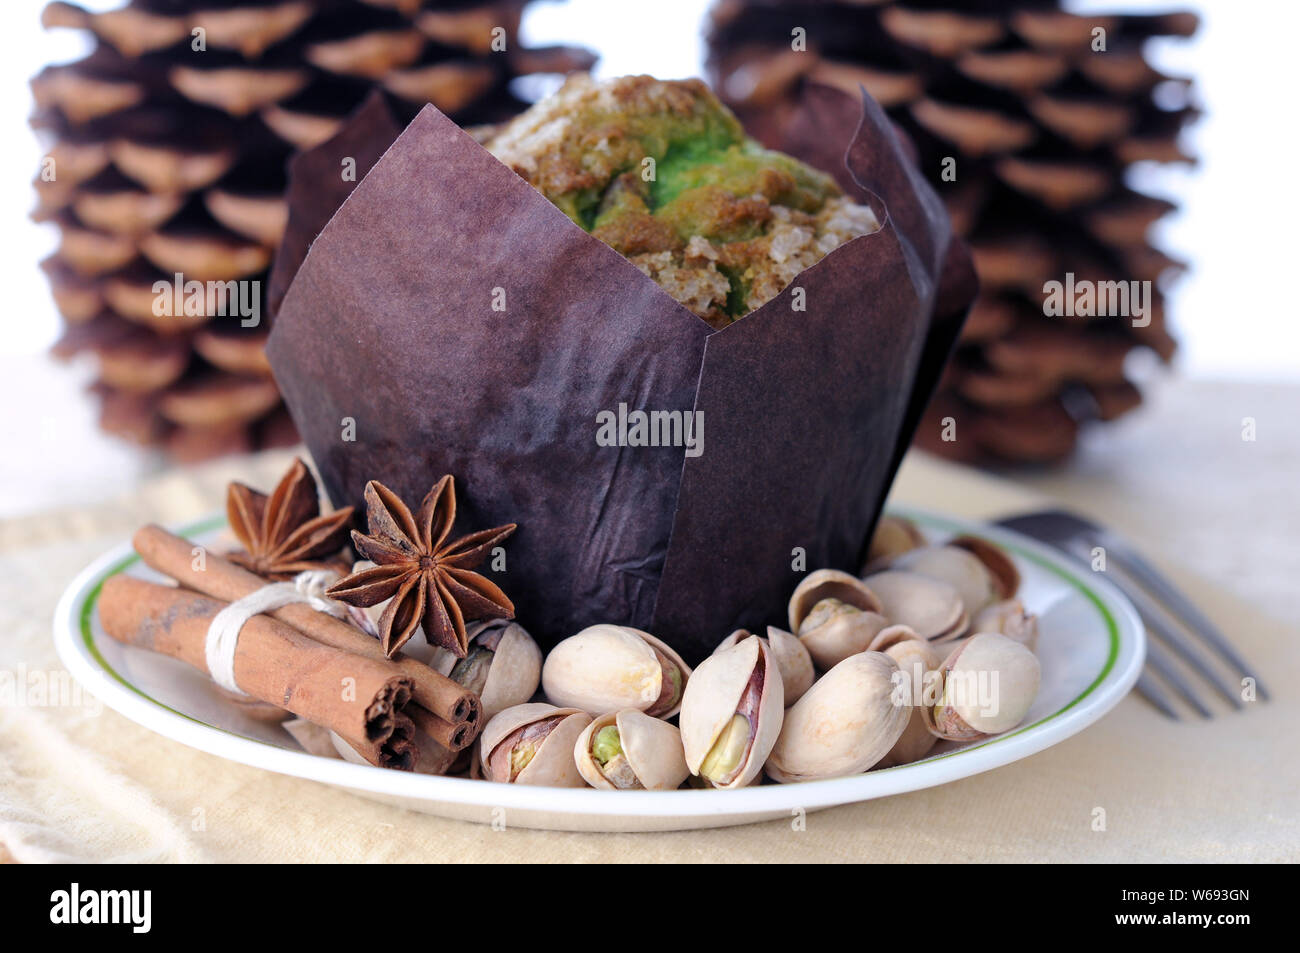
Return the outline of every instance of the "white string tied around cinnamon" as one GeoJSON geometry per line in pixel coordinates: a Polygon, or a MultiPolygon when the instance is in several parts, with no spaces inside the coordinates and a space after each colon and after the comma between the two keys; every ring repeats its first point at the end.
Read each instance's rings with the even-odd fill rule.
{"type": "Polygon", "coordinates": [[[306,603],[316,610],[341,618],[347,614],[343,604],[326,596],[325,590],[341,577],[339,573],[329,570],[308,570],[300,573],[291,581],[271,583],[230,604],[218,612],[209,625],[205,645],[206,664],[212,679],[225,690],[241,695],[246,695],[237,685],[234,673],[234,658],[240,634],[247,621],[254,616],[296,603],[306,603]]]}

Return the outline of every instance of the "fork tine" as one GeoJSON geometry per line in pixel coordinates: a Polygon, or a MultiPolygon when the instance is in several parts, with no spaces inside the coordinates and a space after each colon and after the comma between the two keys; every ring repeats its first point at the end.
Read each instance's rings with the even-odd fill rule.
{"type": "MultiPolygon", "coordinates": [[[[1158,638],[1211,685],[1236,709],[1242,708],[1242,701],[1218,672],[1214,671],[1192,644],[1160,615],[1160,609],[1149,601],[1145,607],[1139,607],[1141,618],[1158,638]]],[[[1133,593],[1129,592],[1128,597],[1132,598],[1133,593]]]]}
{"type": "Polygon", "coordinates": [[[1195,645],[1168,622],[1166,615],[1159,605],[1142,591],[1131,586],[1120,586],[1135,604],[1148,628],[1193,669],[1215,688],[1235,708],[1240,709],[1243,703],[1233,687],[1224,680],[1223,676],[1212,668],[1195,645]]]}
{"type": "Polygon", "coordinates": [[[1186,702],[1204,718],[1209,719],[1213,717],[1212,713],[1198,697],[1182,675],[1172,664],[1169,658],[1159,646],[1148,641],[1147,650],[1147,664],[1165,679],[1186,702]]]}
{"type": "Polygon", "coordinates": [[[1162,688],[1158,684],[1147,672],[1143,670],[1136,683],[1136,689],[1151,704],[1172,720],[1181,721],[1180,717],[1162,688]]]}
{"type": "MultiPolygon", "coordinates": [[[[1213,717],[1181,672],[1175,668],[1161,646],[1169,646],[1236,709],[1244,707],[1239,690],[1206,659],[1222,659],[1244,676],[1252,677],[1259,700],[1269,700],[1269,693],[1221,631],[1119,534],[1068,511],[1051,509],[1002,518],[999,524],[1024,533],[1065,552],[1086,566],[1091,564],[1091,550],[1101,544],[1116,571],[1111,578],[1135,604],[1149,630],[1161,639],[1160,645],[1148,639],[1148,664],[1204,717],[1213,717]],[[1198,646],[1193,638],[1199,638],[1205,646],[1198,646]],[[1180,626],[1186,627],[1188,634],[1184,635],[1180,626]]],[[[1148,679],[1147,689],[1154,683],[1148,679]]]]}
{"type": "MultiPolygon", "coordinates": [[[[1224,680],[1223,676],[1212,668],[1196,645],[1170,622],[1174,617],[1127,574],[1127,565],[1119,551],[1131,551],[1124,541],[1112,533],[1100,529],[1086,537],[1078,536],[1077,545],[1089,550],[1096,545],[1104,546],[1110,567],[1119,571],[1107,573],[1112,582],[1132,601],[1150,632],[1158,637],[1225,698],[1236,709],[1242,708],[1242,701],[1234,687],[1224,680]]],[[[1165,671],[1160,672],[1172,681],[1173,677],[1165,671]]],[[[1207,710],[1202,709],[1208,717],[1212,717],[1207,710]]],[[[1077,558],[1083,558],[1081,553],[1076,553],[1077,558]]]]}
{"type": "Polygon", "coordinates": [[[1101,542],[1107,548],[1108,557],[1164,603],[1174,615],[1244,676],[1254,677],[1257,696],[1263,700],[1269,700],[1269,694],[1260,680],[1255,676],[1253,667],[1247,664],[1223,634],[1188,598],[1154,568],[1144,557],[1109,532],[1103,532],[1101,542]]]}

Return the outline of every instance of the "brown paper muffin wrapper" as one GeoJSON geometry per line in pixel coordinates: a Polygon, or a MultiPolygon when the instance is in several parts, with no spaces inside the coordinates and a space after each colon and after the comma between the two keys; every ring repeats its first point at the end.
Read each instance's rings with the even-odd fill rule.
{"type": "MultiPolygon", "coordinates": [[[[856,570],[899,461],[953,344],[975,289],[974,273],[938,198],[906,159],[889,121],[874,102],[811,86],[783,149],[835,175],[847,192],[874,207],[884,227],[834,250],[763,307],[718,331],[684,308],[622,256],[588,234],[442,114],[428,106],[392,144],[366,142],[378,160],[314,240],[281,305],[267,349],[286,401],[335,504],[360,503],[366,480],[378,479],[415,504],[443,473],[455,474],[466,528],[519,523],[496,581],[514,599],[518,619],[546,646],[599,621],[631,625],[659,635],[694,663],[735,628],[784,623],[787,597],[806,571],[822,567],[856,570]],[[627,410],[703,412],[703,453],[688,457],[683,447],[599,446],[597,414],[627,410]]],[[[327,143],[319,167],[338,177],[337,143],[327,143]]],[[[321,221],[321,210],[294,203],[290,220],[321,221]]],[[[318,199],[328,191],[296,182],[290,196],[318,199]]]]}
{"type": "Polygon", "coordinates": [[[284,234],[274,259],[268,281],[268,307],[272,316],[277,313],[287,290],[306,257],[311,244],[351,192],[403,129],[383,92],[373,91],[336,134],[317,147],[297,153],[289,162],[286,198],[290,211],[284,234]],[[354,165],[346,177],[344,163],[349,159],[354,165]]]}

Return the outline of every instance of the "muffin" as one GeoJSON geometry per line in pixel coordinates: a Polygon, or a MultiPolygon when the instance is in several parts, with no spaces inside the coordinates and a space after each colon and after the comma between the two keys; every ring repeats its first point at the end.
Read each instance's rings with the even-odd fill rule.
{"type": "Polygon", "coordinates": [[[783,282],[773,267],[791,236],[810,260],[841,240],[827,234],[835,210],[855,216],[824,176],[748,144],[732,119],[696,84],[634,79],[599,87],[583,80],[521,122],[487,137],[517,175],[437,109],[428,107],[392,142],[361,116],[334,140],[294,164],[290,222],[334,195],[341,155],[369,170],[315,237],[273,322],[266,353],[328,494],[338,504],[362,501],[367,480],[378,479],[405,498],[420,499],[435,474],[454,473],[475,525],[523,525],[510,542],[507,590],[538,644],[550,646],[591,625],[613,621],[657,636],[690,662],[709,656],[721,631],[760,631],[786,614],[792,545],[803,547],[809,565],[853,570],[974,293],[974,272],[927,182],[911,172],[893,125],[875,101],[810,82],[791,116],[789,152],[834,175],[851,198],[869,198],[883,228],[837,247],[751,315],[740,317],[760,281],[783,282]],[[703,248],[696,278],[720,281],[698,308],[725,326],[717,332],[586,229],[599,230],[632,257],[659,254],[678,271],[687,269],[688,247],[703,248]],[[340,451],[339,420],[364,421],[340,451]]]}
{"type": "Polygon", "coordinates": [[[723,327],[777,296],[795,276],[843,243],[881,227],[872,209],[848,200],[831,177],[787,155],[766,149],[745,135],[739,121],[700,80],[664,81],[644,75],[597,82],[581,74],[570,77],[559,91],[486,136],[485,147],[537,189],[579,226],[625,256],[676,300],[716,328],[723,327]]]}

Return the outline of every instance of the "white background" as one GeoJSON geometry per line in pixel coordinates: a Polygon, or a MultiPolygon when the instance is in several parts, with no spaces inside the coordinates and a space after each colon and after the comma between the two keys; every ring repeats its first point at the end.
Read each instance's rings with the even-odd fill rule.
{"type": "MultiPolygon", "coordinates": [[[[1176,371],[1192,376],[1260,381],[1300,381],[1300,336],[1295,278],[1300,271],[1300,200],[1295,172],[1300,20],[1300,4],[1282,0],[1215,0],[1194,5],[1203,17],[1202,29],[1192,41],[1160,41],[1152,46],[1156,61],[1167,73],[1193,75],[1206,115],[1187,135],[1201,162],[1196,169],[1137,169],[1134,184],[1154,193],[1180,198],[1185,209],[1162,224],[1158,235],[1174,256],[1191,260],[1194,269],[1174,288],[1170,309],[1182,345],[1176,371]]],[[[106,497],[163,461],[96,433],[93,404],[79,393],[92,377],[88,365],[57,365],[45,355],[60,329],[38,262],[54,248],[54,229],[28,221],[42,147],[26,123],[32,105],[26,80],[48,62],[76,57],[83,46],[69,31],[41,32],[38,19],[43,0],[5,0],[0,42],[0,216],[3,321],[0,348],[0,515],[106,497]]],[[[670,78],[700,73],[703,51],[698,32],[708,0],[570,0],[568,4],[536,3],[525,20],[524,42],[580,42],[603,52],[599,75],[647,72],[670,78]]],[[[1170,5],[1082,0],[1075,9],[1159,9],[1170,5]]],[[[118,6],[117,0],[84,0],[95,10],[118,6]]]]}

